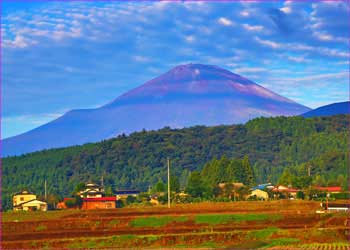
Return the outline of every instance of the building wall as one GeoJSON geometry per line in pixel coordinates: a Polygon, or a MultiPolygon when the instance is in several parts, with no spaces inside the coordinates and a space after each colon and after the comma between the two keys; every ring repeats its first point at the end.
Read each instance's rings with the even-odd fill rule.
{"type": "MultiPolygon", "coordinates": [[[[102,196],[103,195],[99,193],[97,194],[87,194],[86,198],[101,198],[102,196]]],[[[81,196],[82,198],[85,196],[81,196]]]]}
{"type": "Polygon", "coordinates": [[[13,200],[13,207],[14,207],[20,204],[31,200],[35,200],[36,199],[36,195],[34,194],[20,194],[18,195],[14,195],[13,200]]]}
{"type": "Polygon", "coordinates": [[[111,209],[116,208],[116,204],[115,201],[84,201],[83,204],[82,209],[86,210],[93,209],[111,209]]]}

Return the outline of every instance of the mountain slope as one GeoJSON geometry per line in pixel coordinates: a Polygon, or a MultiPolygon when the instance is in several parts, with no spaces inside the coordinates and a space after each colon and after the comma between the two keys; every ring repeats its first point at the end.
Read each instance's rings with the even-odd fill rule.
{"type": "Polygon", "coordinates": [[[323,116],[329,116],[343,114],[350,114],[350,102],[349,101],[345,102],[335,103],[323,106],[320,107],[300,115],[306,118],[312,117],[323,116]]]}
{"type": "Polygon", "coordinates": [[[3,156],[22,154],[39,150],[83,144],[89,142],[94,142],[113,137],[123,133],[130,133],[136,131],[158,129],[167,126],[178,128],[196,125],[213,125],[243,123],[252,118],[262,116],[297,115],[305,112],[310,109],[305,107],[264,88],[245,78],[223,69],[215,66],[196,64],[189,64],[176,67],[162,75],[128,92],[109,103],[97,109],[74,110],[51,122],[26,133],[3,140],[3,156]]]}

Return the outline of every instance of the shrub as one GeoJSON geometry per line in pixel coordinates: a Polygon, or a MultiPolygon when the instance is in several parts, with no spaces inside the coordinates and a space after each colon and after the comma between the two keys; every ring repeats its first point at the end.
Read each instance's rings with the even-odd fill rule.
{"type": "Polygon", "coordinates": [[[304,197],[305,197],[303,192],[302,191],[298,191],[296,196],[298,200],[299,199],[304,199],[304,197]]]}
{"type": "Polygon", "coordinates": [[[117,208],[121,208],[125,206],[124,202],[121,200],[117,200],[116,202],[116,206],[117,208]]]}
{"type": "Polygon", "coordinates": [[[81,207],[83,202],[82,198],[80,196],[76,196],[72,199],[67,200],[66,199],[65,204],[68,208],[81,207]]]}
{"type": "Polygon", "coordinates": [[[128,205],[136,202],[137,198],[136,200],[136,197],[129,195],[128,195],[126,199],[126,204],[128,205]]]}

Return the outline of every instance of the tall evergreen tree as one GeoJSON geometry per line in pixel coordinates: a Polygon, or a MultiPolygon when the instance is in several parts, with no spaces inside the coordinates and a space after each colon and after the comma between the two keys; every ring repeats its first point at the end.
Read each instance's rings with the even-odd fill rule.
{"type": "Polygon", "coordinates": [[[254,184],[254,180],[252,168],[249,160],[248,155],[245,155],[242,161],[242,169],[244,173],[245,177],[244,178],[244,184],[248,186],[253,186],[254,184]]]}

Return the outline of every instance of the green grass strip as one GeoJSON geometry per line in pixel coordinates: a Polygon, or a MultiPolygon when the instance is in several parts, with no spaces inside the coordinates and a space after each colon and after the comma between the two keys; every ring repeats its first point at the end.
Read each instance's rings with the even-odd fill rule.
{"type": "Polygon", "coordinates": [[[274,221],[282,218],[282,216],[281,215],[261,214],[208,214],[204,215],[197,215],[195,218],[195,223],[198,224],[208,224],[212,225],[221,224],[226,224],[231,222],[252,221],[262,221],[269,220],[274,221]]]}

